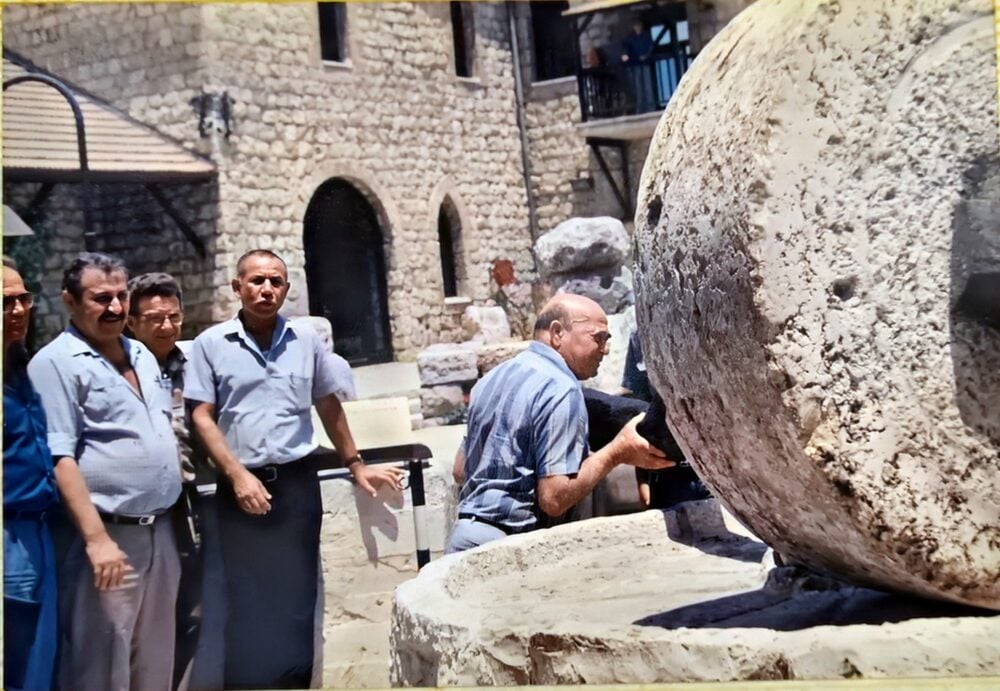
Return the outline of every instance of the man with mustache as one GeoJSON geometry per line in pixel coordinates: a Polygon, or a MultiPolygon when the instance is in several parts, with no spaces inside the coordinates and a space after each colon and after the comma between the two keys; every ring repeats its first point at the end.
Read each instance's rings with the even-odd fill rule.
{"type": "Polygon", "coordinates": [[[289,322],[278,314],[289,290],[286,264],[270,250],[256,249],[240,257],[232,287],[243,305],[235,318],[206,330],[194,340],[183,395],[193,403],[192,424],[219,469],[218,512],[229,602],[225,644],[225,687],[230,688],[308,688],[312,676],[314,628],[322,505],[315,464],[311,408],[314,404],[327,432],[347,464],[359,488],[374,496],[379,485],[402,486],[399,468],[366,467],[357,450],[337,395],[338,377],[331,354],[315,331],[303,324],[289,322]]]}
{"type": "Polygon", "coordinates": [[[610,337],[606,315],[597,303],[585,297],[564,293],[556,295],[543,308],[535,324],[535,339],[524,352],[490,371],[473,389],[470,401],[467,435],[456,458],[453,472],[456,480],[463,483],[458,518],[445,550],[450,553],[465,550],[508,535],[535,530],[542,519],[559,517],[585,497],[615,467],[623,463],[653,469],[674,465],[635,431],[640,417],[632,419],[611,442],[587,458],[588,418],[580,381],[594,377],[607,350],[610,337]]]}
{"type": "Polygon", "coordinates": [[[59,676],[61,688],[125,690],[142,688],[169,689],[173,672],[175,605],[180,569],[173,528],[167,514],[182,490],[177,445],[171,425],[170,381],[163,381],[156,359],[145,346],[122,335],[129,304],[126,267],[116,257],[90,252],[81,254],[64,273],[62,299],[71,317],[70,327],[37,354],[27,369],[48,417],[48,443],[55,462],[55,478],[64,506],[77,530],[61,568],[59,609],[61,623],[59,676]]]}
{"type": "Polygon", "coordinates": [[[56,573],[54,550],[48,519],[50,512],[58,503],[51,456],[46,440],[46,419],[38,396],[27,374],[28,359],[24,344],[34,297],[27,291],[14,262],[3,257],[3,402],[4,544],[3,564],[4,586],[4,681],[7,689],[49,689],[52,684],[57,642],[56,573]]]}

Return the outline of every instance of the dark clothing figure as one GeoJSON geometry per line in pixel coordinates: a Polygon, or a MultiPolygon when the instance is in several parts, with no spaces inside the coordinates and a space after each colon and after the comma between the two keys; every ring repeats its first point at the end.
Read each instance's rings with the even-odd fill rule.
{"type": "Polygon", "coordinates": [[[589,432],[589,442],[592,448],[605,444],[634,416],[644,412],[646,416],[636,429],[638,433],[666,454],[668,458],[677,462],[677,466],[652,472],[636,468],[637,483],[648,483],[650,490],[649,508],[666,509],[684,501],[710,498],[710,494],[686,460],[682,451],[674,439],[666,423],[665,405],[656,393],[650,404],[630,398],[608,394],[584,387],[583,392],[588,414],[589,432]]]}
{"type": "MultiPolygon", "coordinates": [[[[183,398],[185,355],[176,345],[161,367],[163,378],[170,382],[173,411],[172,425],[178,442],[183,483],[181,495],[172,510],[172,516],[181,566],[181,574],[176,605],[176,634],[173,689],[187,689],[190,683],[194,660],[202,625],[202,582],[204,575],[202,548],[201,512],[202,504],[195,481],[196,469],[196,453],[192,443],[189,421],[183,398]]],[[[203,454],[197,454],[200,461],[204,461],[203,454]]]]}
{"type": "Polygon", "coordinates": [[[654,46],[652,39],[647,31],[641,30],[632,33],[623,40],[623,56],[627,56],[629,65],[634,66],[648,61],[653,50],[654,46]]]}
{"type": "Polygon", "coordinates": [[[226,574],[229,601],[243,606],[229,608],[226,626],[225,688],[309,688],[313,669],[314,612],[318,595],[318,574],[322,500],[314,464],[308,459],[256,471],[268,491],[277,498],[266,517],[251,515],[240,509],[230,482],[218,482],[217,505],[221,547],[226,574]],[[277,631],[282,635],[265,635],[277,631]]]}
{"type": "Polygon", "coordinates": [[[653,397],[637,331],[633,330],[630,334],[622,380],[622,387],[630,392],[631,397],[644,401],[651,401],[653,397]]]}
{"type": "Polygon", "coordinates": [[[649,483],[649,508],[668,509],[681,502],[711,498],[711,494],[687,461],[667,426],[665,405],[658,393],[654,393],[646,417],[637,428],[638,432],[656,446],[667,451],[669,457],[678,461],[678,466],[655,472],[636,468],[637,483],[649,483]]]}
{"type": "Polygon", "coordinates": [[[52,685],[57,643],[57,592],[54,550],[48,522],[49,512],[58,505],[51,453],[46,440],[46,419],[40,400],[27,375],[25,354],[21,345],[13,345],[8,359],[4,379],[3,421],[4,525],[4,682],[7,689],[49,689],[52,685]]]}
{"type": "Polygon", "coordinates": [[[655,110],[656,104],[653,87],[653,62],[651,58],[654,47],[652,39],[639,23],[633,26],[633,32],[623,40],[621,59],[625,67],[626,79],[631,92],[630,96],[634,105],[634,113],[638,114],[655,110]]]}

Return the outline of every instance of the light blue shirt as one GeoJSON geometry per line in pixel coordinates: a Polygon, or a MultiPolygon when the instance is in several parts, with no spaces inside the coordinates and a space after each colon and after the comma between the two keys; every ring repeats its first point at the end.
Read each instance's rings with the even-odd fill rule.
{"type": "Polygon", "coordinates": [[[270,347],[265,351],[259,347],[238,316],[206,330],[194,340],[185,371],[184,397],[195,402],[212,403],[215,407],[216,419],[230,449],[246,467],[288,463],[300,459],[314,451],[311,409],[313,402],[338,391],[339,381],[333,358],[316,332],[304,324],[293,324],[279,316],[270,347]]]}
{"type": "Polygon", "coordinates": [[[178,449],[171,423],[172,409],[169,381],[162,378],[157,361],[150,351],[137,341],[122,337],[122,343],[142,391],[141,397],[114,366],[87,343],[72,325],[36,355],[28,365],[29,375],[41,399],[48,421],[48,444],[54,458],[71,457],[76,461],[98,511],[125,516],[136,516],[163,512],[175,503],[181,491],[181,482],[178,449]]]}
{"type": "Polygon", "coordinates": [[[472,390],[465,450],[467,479],[462,489],[459,514],[471,514],[518,532],[530,530],[537,524],[536,492],[538,478],[556,475],[576,475],[587,453],[588,421],[581,385],[560,355],[550,347],[535,340],[521,354],[490,371],[472,390]]]}

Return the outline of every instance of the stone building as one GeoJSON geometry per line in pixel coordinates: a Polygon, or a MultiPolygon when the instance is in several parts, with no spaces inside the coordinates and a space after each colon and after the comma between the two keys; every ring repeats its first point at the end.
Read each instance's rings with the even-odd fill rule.
{"type": "Polygon", "coordinates": [[[469,3],[138,4],[4,7],[4,38],[9,60],[48,72],[214,164],[215,175],[198,179],[163,179],[153,190],[143,176],[82,184],[5,168],[4,200],[28,219],[39,235],[38,265],[27,269],[41,284],[38,329],[43,339],[60,329],[64,318],[57,296],[61,270],[84,247],[121,254],[135,271],[166,270],[178,276],[186,290],[189,333],[232,315],[237,302],[228,287],[238,255],[255,246],[269,247],[288,259],[292,286],[287,313],[324,315],[333,323],[337,350],[356,364],[411,358],[430,343],[460,339],[462,309],[489,299],[491,264],[510,259],[523,282],[537,277],[531,246],[537,237],[572,216],[611,215],[631,222],[636,185],[650,137],[674,82],[701,45],[750,0],[670,1],[606,4],[601,2],[469,3]],[[619,75],[581,67],[595,47],[614,59],[634,18],[640,18],[656,45],[650,66],[654,97],[643,113],[619,75]]]}

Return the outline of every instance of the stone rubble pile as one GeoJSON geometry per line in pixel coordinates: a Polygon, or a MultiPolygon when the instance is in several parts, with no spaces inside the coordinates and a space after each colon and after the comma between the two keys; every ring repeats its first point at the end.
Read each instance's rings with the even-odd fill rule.
{"type": "Polygon", "coordinates": [[[461,343],[446,343],[430,345],[418,354],[417,362],[421,385],[420,397],[421,401],[422,427],[456,424],[463,422],[466,414],[468,393],[481,376],[501,362],[514,356],[526,347],[530,341],[517,341],[512,339],[510,325],[504,310],[496,305],[466,307],[461,320],[463,334],[467,340],[461,343]]]}
{"type": "MultiPolygon", "coordinates": [[[[597,301],[608,315],[609,329],[612,335],[609,352],[596,376],[583,384],[613,394],[619,389],[630,334],[636,324],[630,262],[630,238],[622,222],[610,217],[572,218],[559,224],[536,241],[534,248],[540,274],[553,291],[580,294],[597,301]]],[[[522,351],[530,341],[514,339],[507,313],[500,305],[467,306],[460,321],[465,342],[432,345],[419,352],[417,359],[422,388],[421,393],[423,427],[463,422],[467,406],[467,395],[477,380],[491,369],[522,351]]]]}
{"type": "Polygon", "coordinates": [[[615,394],[620,388],[629,337],[636,324],[630,264],[631,249],[629,236],[622,222],[612,217],[572,218],[560,224],[537,240],[534,249],[540,273],[556,292],[567,292],[586,296],[600,304],[607,314],[611,338],[608,351],[596,376],[585,382],[584,386],[615,394]]]}

